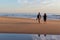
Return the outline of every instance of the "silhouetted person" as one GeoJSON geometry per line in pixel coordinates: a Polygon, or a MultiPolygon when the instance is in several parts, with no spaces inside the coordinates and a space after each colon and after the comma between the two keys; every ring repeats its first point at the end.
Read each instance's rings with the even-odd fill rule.
{"type": "Polygon", "coordinates": [[[40,22],[41,18],[40,11],[37,16],[37,19],[40,24],[40,22]]]}
{"type": "Polygon", "coordinates": [[[45,12],[43,18],[44,22],[46,22],[47,18],[47,16],[45,12]]]}

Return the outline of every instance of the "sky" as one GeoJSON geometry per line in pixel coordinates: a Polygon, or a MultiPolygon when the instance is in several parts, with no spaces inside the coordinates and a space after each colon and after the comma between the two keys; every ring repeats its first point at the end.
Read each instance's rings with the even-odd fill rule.
{"type": "Polygon", "coordinates": [[[19,12],[17,13],[24,12],[40,12],[53,13],[60,13],[60,0],[0,0],[0,12],[5,12],[14,13],[19,12]]]}

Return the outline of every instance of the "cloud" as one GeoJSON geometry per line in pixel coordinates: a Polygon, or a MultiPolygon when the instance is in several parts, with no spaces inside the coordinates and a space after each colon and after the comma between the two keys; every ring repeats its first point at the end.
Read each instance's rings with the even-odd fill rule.
{"type": "Polygon", "coordinates": [[[29,3],[29,1],[27,0],[17,0],[18,3],[21,4],[29,3]]]}
{"type": "Polygon", "coordinates": [[[17,0],[18,3],[23,4],[32,4],[30,5],[39,4],[47,4],[52,2],[54,0],[17,0]]]}
{"type": "Polygon", "coordinates": [[[60,4],[59,6],[60,2],[60,0],[17,0],[17,3],[21,5],[20,6],[27,9],[28,8],[35,9],[33,8],[39,9],[40,8],[44,9],[49,8],[47,9],[52,8],[58,8],[56,7],[60,8],[60,4]]]}

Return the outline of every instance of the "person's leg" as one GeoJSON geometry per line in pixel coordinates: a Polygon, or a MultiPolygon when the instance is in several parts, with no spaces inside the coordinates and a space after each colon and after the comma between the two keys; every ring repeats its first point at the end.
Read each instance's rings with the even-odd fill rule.
{"type": "Polygon", "coordinates": [[[40,23],[40,19],[38,19],[38,23],[40,23]]]}
{"type": "Polygon", "coordinates": [[[46,18],[44,18],[44,23],[46,23],[46,18]]]}
{"type": "Polygon", "coordinates": [[[40,20],[39,18],[39,22],[40,24],[40,20]]]}
{"type": "Polygon", "coordinates": [[[46,22],[46,16],[44,19],[44,22],[46,22]]]}
{"type": "Polygon", "coordinates": [[[46,19],[44,19],[44,22],[46,22],[46,19]]]}
{"type": "Polygon", "coordinates": [[[45,25],[45,18],[43,18],[44,23],[45,25]]]}

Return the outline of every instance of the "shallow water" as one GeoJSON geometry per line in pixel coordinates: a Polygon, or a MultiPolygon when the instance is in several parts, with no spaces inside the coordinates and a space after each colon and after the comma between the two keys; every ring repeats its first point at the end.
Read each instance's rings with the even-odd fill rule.
{"type": "Polygon", "coordinates": [[[60,40],[60,35],[51,35],[43,36],[45,35],[40,35],[40,37],[36,34],[8,34],[0,33],[0,40],[60,40]]]}
{"type": "Polygon", "coordinates": [[[43,36],[45,35],[40,35],[40,36],[39,38],[37,34],[33,34],[33,40],[60,40],[60,35],[49,35],[43,36]]]}
{"type": "Polygon", "coordinates": [[[32,38],[31,34],[0,34],[0,40],[32,40],[32,38]]]}

